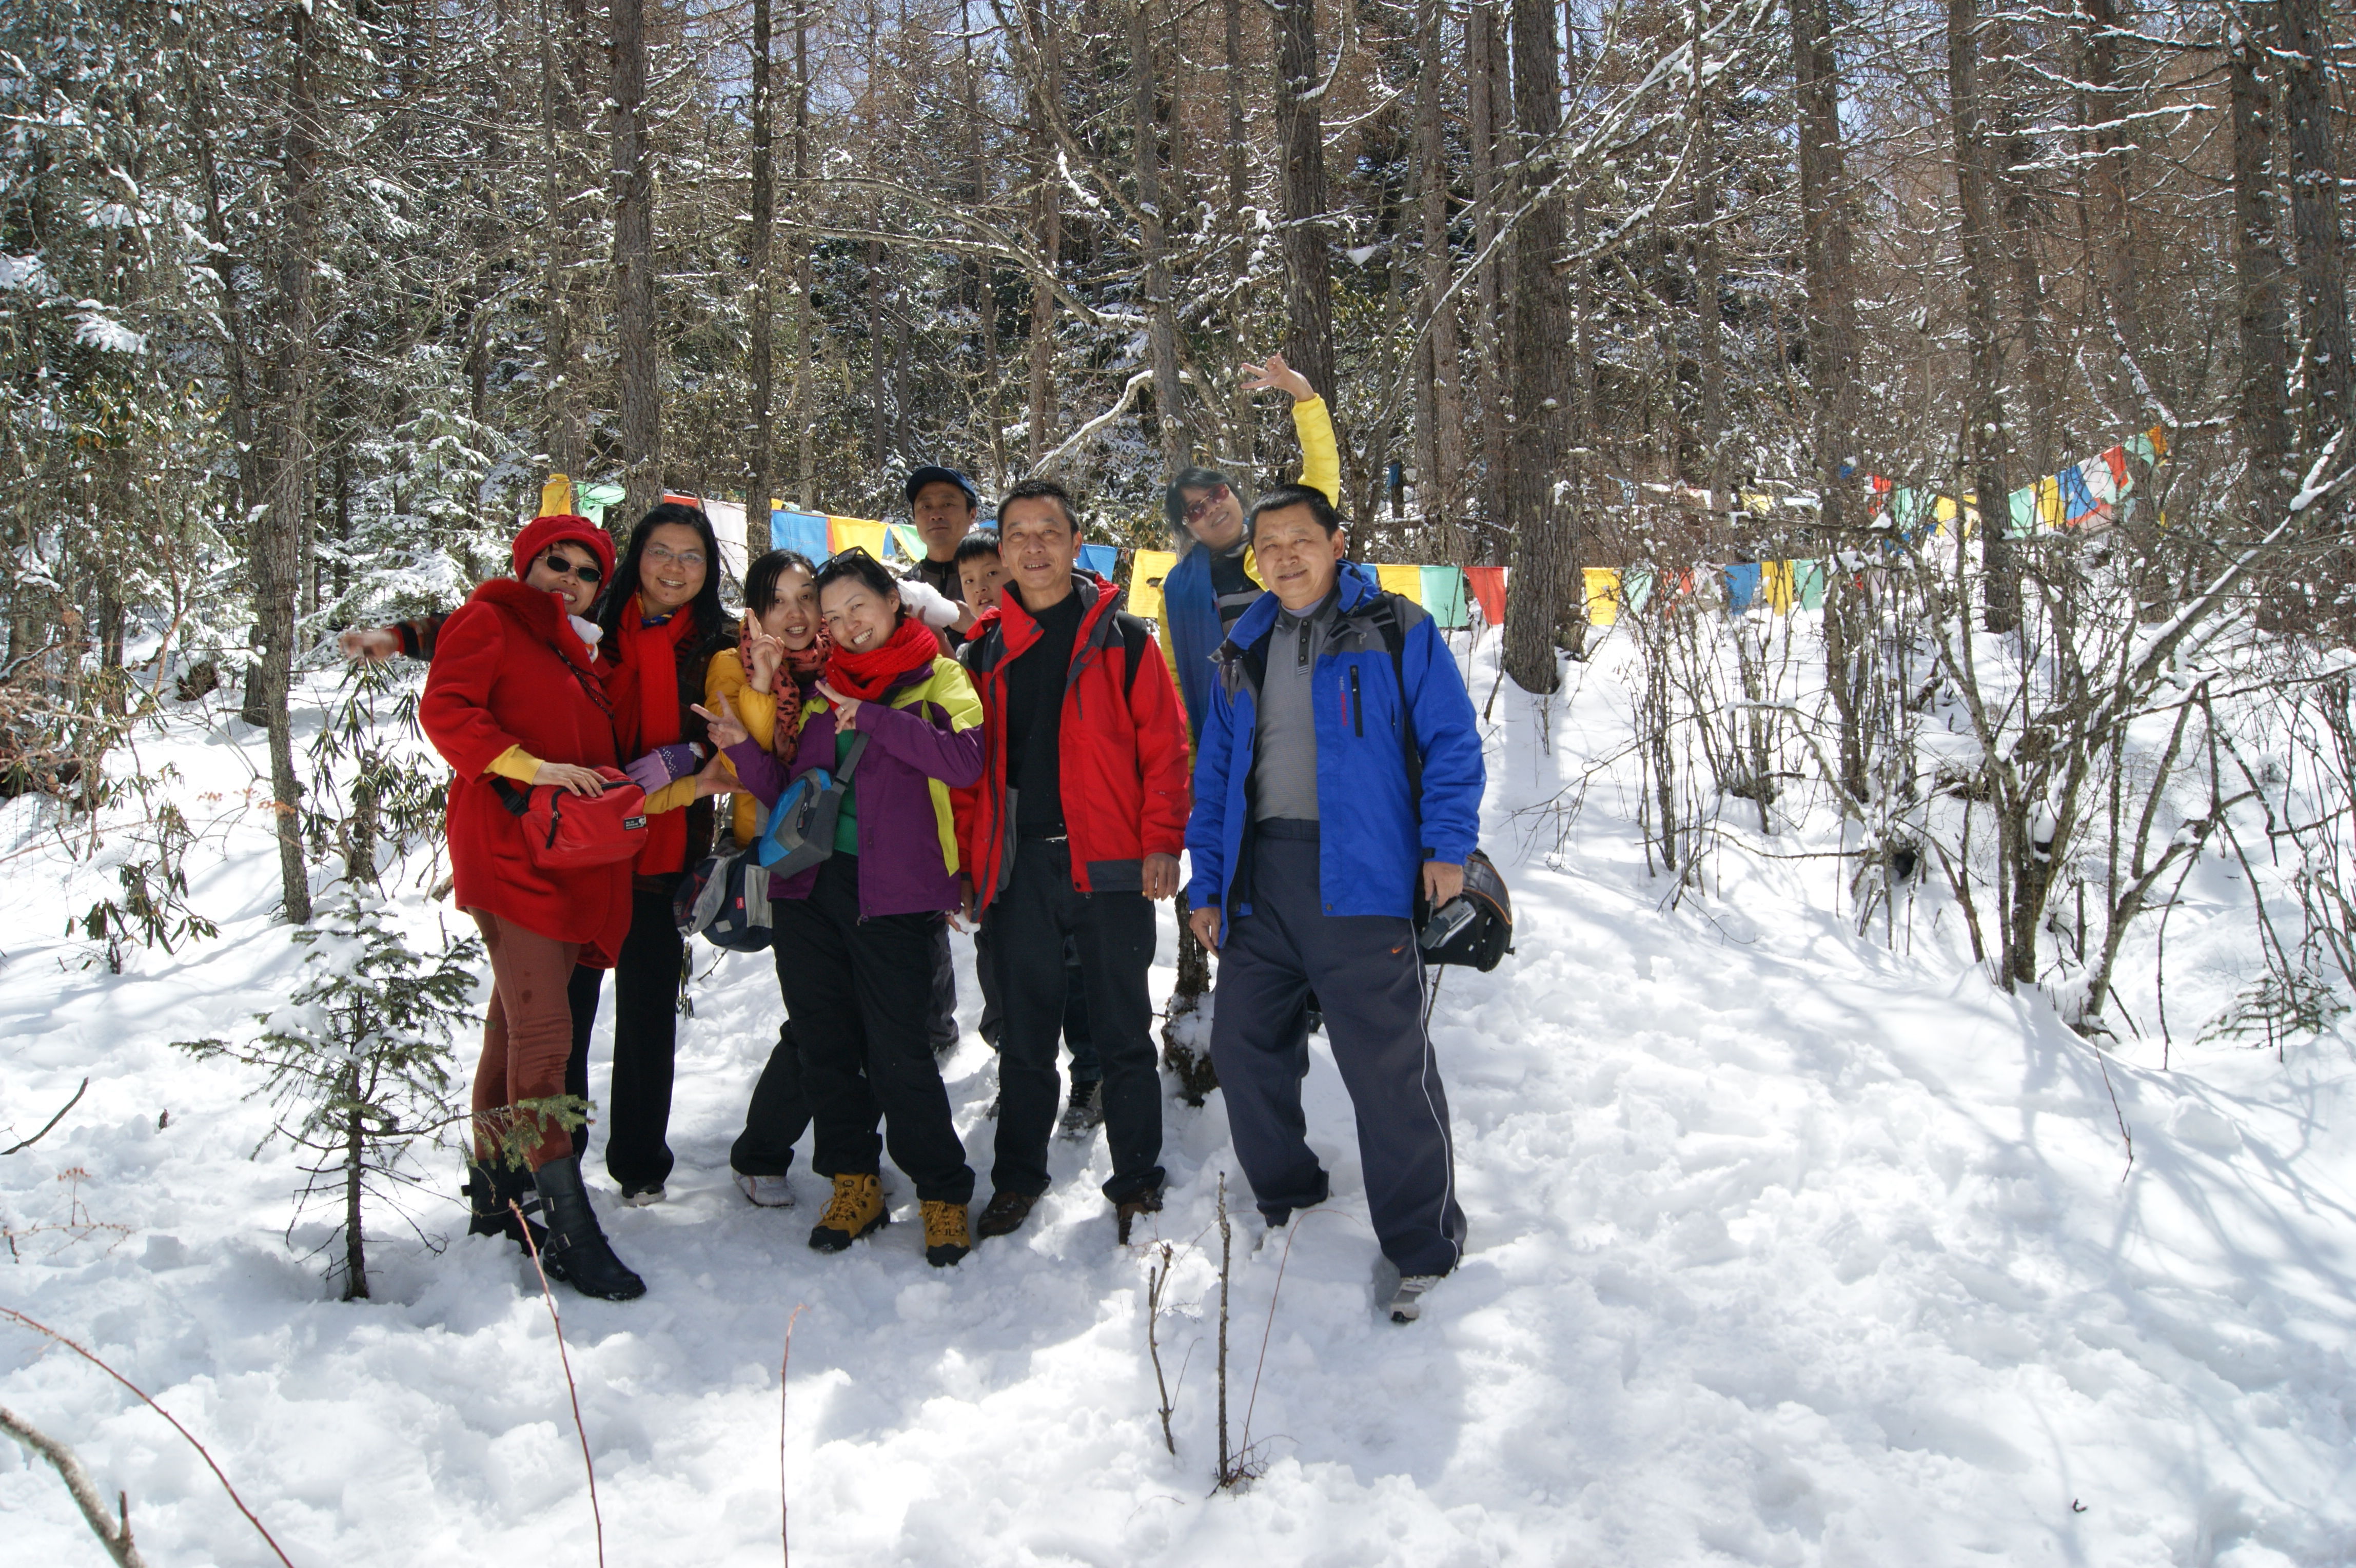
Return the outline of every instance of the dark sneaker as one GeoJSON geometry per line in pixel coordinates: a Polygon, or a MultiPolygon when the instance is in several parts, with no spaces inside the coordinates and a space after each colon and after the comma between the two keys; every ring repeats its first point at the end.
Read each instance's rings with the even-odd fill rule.
{"type": "Polygon", "coordinates": [[[1072,1085],[1067,1104],[1060,1119],[1059,1133],[1066,1138],[1084,1138],[1104,1122],[1103,1086],[1100,1080],[1085,1082],[1076,1080],[1072,1085]]]}
{"type": "Polygon", "coordinates": [[[1025,1195],[1005,1190],[995,1191],[975,1227],[977,1236],[986,1239],[1012,1234],[1022,1226],[1039,1199],[1039,1195],[1025,1195]]]}
{"type": "Polygon", "coordinates": [[[1163,1206],[1163,1188],[1157,1186],[1148,1191],[1128,1199],[1119,1201],[1115,1204],[1119,1242],[1125,1245],[1130,1242],[1132,1223],[1139,1215],[1162,1212],[1163,1206]]]}
{"type": "Polygon", "coordinates": [[[662,1203],[667,1196],[663,1184],[656,1184],[650,1187],[623,1187],[620,1197],[621,1203],[628,1207],[648,1207],[662,1203]]]}
{"type": "Polygon", "coordinates": [[[969,1226],[969,1208],[966,1203],[923,1199],[920,1206],[925,1233],[926,1262],[936,1268],[955,1265],[972,1250],[972,1238],[969,1226]]]}
{"type": "Polygon", "coordinates": [[[811,1230],[809,1245],[825,1253],[845,1251],[854,1240],[889,1223],[878,1175],[838,1175],[833,1177],[833,1195],[818,1225],[811,1230]]]}

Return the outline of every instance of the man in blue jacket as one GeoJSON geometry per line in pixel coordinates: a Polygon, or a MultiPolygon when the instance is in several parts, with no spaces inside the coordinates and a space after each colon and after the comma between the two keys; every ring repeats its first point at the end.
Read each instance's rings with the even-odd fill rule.
{"type": "Polygon", "coordinates": [[[1325,495],[1298,485],[1266,494],[1250,514],[1250,542],[1269,592],[1244,613],[1216,653],[1216,676],[1197,743],[1194,803],[1187,830],[1193,929],[1221,959],[1211,1047],[1239,1161],[1271,1228],[1327,1197],[1328,1177],[1305,1141],[1298,1063],[1308,995],[1323,999],[1328,1038],[1354,1103],[1370,1216],[1384,1252],[1402,1275],[1391,1316],[1412,1321],[1424,1291],[1460,1261],[1467,1223],[1456,1200],[1446,1097],[1422,1018],[1424,981],[1412,916],[1419,891],[1436,907],[1462,893],[1465,860],[1476,846],[1484,768],[1472,707],[1451,655],[1421,607],[1383,591],[1344,554],[1348,542],[1325,495]],[[1408,746],[1421,757],[1420,795],[1409,781],[1408,746]]]}

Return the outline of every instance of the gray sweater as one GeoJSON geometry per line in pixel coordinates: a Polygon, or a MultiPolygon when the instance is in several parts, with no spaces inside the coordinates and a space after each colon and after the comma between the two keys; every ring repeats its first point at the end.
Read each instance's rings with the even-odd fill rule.
{"type": "Polygon", "coordinates": [[[1279,819],[1316,822],[1320,817],[1317,786],[1317,745],[1314,714],[1313,679],[1317,660],[1327,647],[1338,618],[1338,593],[1330,594],[1302,617],[1280,609],[1268,646],[1266,671],[1258,705],[1255,770],[1257,788],[1254,821],[1279,819]]]}

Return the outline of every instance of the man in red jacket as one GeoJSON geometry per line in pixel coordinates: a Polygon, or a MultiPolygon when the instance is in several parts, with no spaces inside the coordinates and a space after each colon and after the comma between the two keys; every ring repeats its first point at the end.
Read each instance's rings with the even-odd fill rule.
{"type": "Polygon", "coordinates": [[[1059,1101],[1056,1055],[1064,1015],[1066,937],[1076,944],[1091,1027],[1104,1069],[1104,1118],[1114,1172],[1104,1187],[1125,1241],[1135,1215],[1161,1208],[1161,1099],[1147,982],[1157,934],[1151,901],[1174,897],[1189,804],[1186,721],[1169,671],[1144,622],[1121,611],[1117,586],[1076,567],[1080,533],[1070,495],[1054,480],[1018,483],[1000,503],[1001,554],[1009,575],[999,608],[983,614],[961,654],[982,700],[989,746],[984,774],[958,811],[974,908],[990,935],[1002,1010],[1001,1092],[992,1196],[975,1230],[983,1238],[1013,1232],[1048,1187],[1047,1151],[1059,1101]]]}

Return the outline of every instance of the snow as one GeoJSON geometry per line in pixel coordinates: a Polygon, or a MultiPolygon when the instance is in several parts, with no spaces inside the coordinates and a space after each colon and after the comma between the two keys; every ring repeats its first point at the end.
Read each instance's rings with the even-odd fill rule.
{"type": "MultiPolygon", "coordinates": [[[[2345,1564],[2354,1560],[2356,1074],[2345,1026],[2276,1053],[2177,1036],[2169,1068],[2135,1041],[2105,1061],[2040,999],[1999,992],[1970,963],[1954,912],[1923,897],[1895,943],[1859,936],[1839,905],[1842,867],[1730,832],[1704,888],[1680,897],[1647,873],[1629,792],[1597,783],[1569,819],[1538,810],[1626,738],[1613,641],[1548,709],[1508,688],[1495,699],[1486,840],[1516,894],[1518,952],[1494,974],[1445,973],[1432,1020],[1454,1116],[1469,1255],[1410,1328],[1382,1319],[1347,1103],[1322,1036],[1307,1088],[1311,1137],[1333,1171],[1334,1200],[1260,1245],[1239,1220],[1232,1290],[1230,1421],[1266,1471],[1242,1491],[1215,1492],[1216,1186],[1234,1167],[1219,1101],[1165,1112],[1175,1281],[1158,1334],[1175,1395],[1176,1457],[1163,1451],[1144,1317],[1149,1247],[1115,1244],[1102,1140],[1055,1145],[1055,1187],[1025,1230],[942,1273],[924,1266],[912,1193],[892,1174],[895,1224],[837,1259],[804,1247],[823,1188],[798,1168],[795,1209],[754,1210],[730,1185],[725,1153],[780,1015],[770,960],[696,950],[695,1017],[682,1022],[669,1201],[626,1211],[594,1169],[608,1231],[651,1291],[631,1305],[559,1295],[613,1563],[771,1562],[778,1549],[780,1348],[798,1305],[784,1421],[793,1548],[804,1564],[1299,1563],[2345,1564]]],[[[0,807],[0,1120],[27,1135],[90,1077],[89,1094],[43,1143],[0,1162],[0,1216],[18,1235],[0,1300],[91,1346],[198,1435],[297,1563],[482,1562],[550,1548],[589,1561],[590,1503],[546,1307],[510,1248],[464,1235],[453,1159],[435,1154],[423,1224],[453,1239],[438,1256],[380,1217],[373,1302],[340,1305],[321,1281],[322,1214],[286,1230],[296,1174],[237,1068],[189,1061],[170,1040],[240,1031],[294,988],[301,953],[270,918],[277,871],[262,799],[262,743],[216,697],[140,743],[200,831],[190,896],[222,934],[174,954],[135,950],[117,977],[61,930],[114,882],[119,827],[92,862],[68,858],[51,801],[0,807]],[[74,1193],[103,1230],[61,1230],[74,1193]]],[[[0,1402],[78,1447],[103,1491],[123,1488],[150,1562],[245,1565],[273,1561],[179,1438],[85,1362],[0,1329],[0,1402]]],[[[2214,1012],[2248,976],[2246,905],[2212,854],[2170,931],[2170,1007],[2214,1012]]],[[[13,1563],[98,1561],[63,1487],[11,1446],[0,1452],[13,1563]]],[[[969,1156],[988,1182],[991,1057],[971,1033],[947,1069],[969,1156]]],[[[396,902],[423,944],[455,913],[423,896],[434,869],[413,858],[396,902]]],[[[966,1026],[978,1016],[969,944],[958,939],[966,1026]]],[[[1174,934],[1165,915],[1155,993],[1171,985],[1174,934]]],[[[1476,699],[1494,680],[1492,642],[1472,656],[1476,699]]]]}

